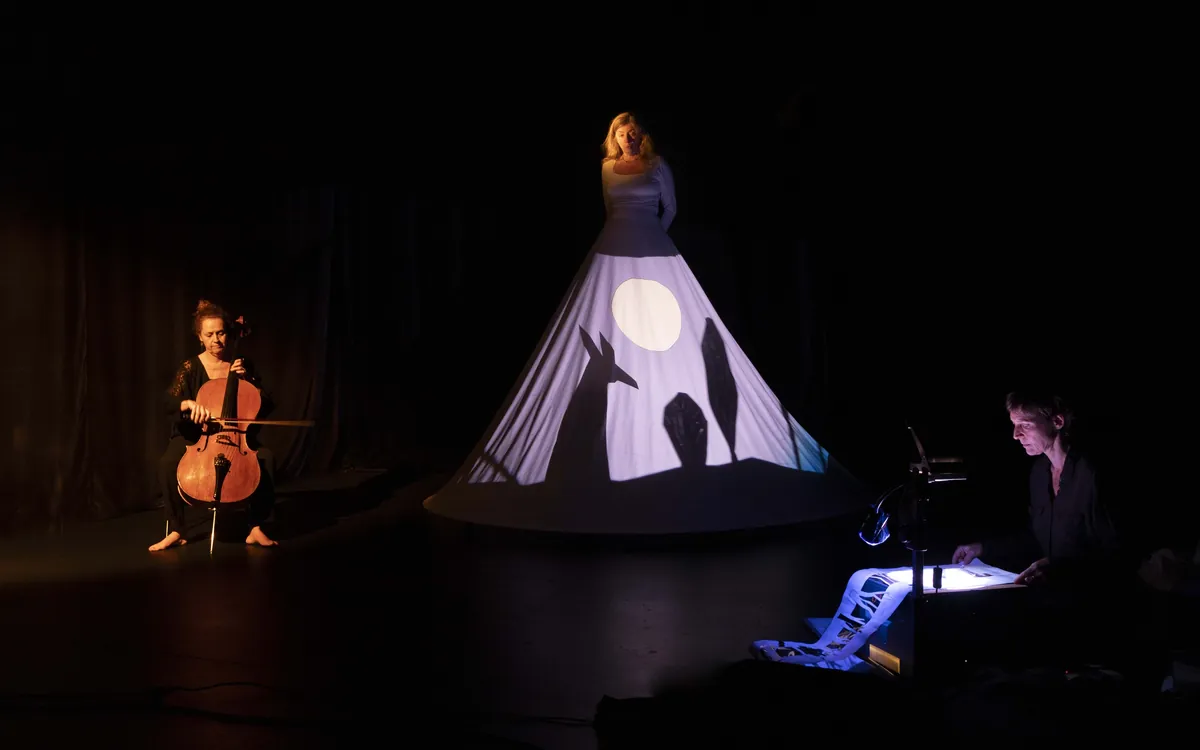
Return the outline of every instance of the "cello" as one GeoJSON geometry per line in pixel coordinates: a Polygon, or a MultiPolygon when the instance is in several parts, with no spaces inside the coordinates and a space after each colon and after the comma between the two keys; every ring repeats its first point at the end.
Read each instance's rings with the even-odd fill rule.
{"type": "MultiPolygon", "coordinates": [[[[225,378],[210,379],[202,385],[194,400],[212,415],[202,426],[202,435],[195,444],[188,446],[177,467],[177,483],[179,494],[188,505],[206,507],[213,511],[213,526],[210,538],[210,555],[215,542],[216,512],[218,507],[235,507],[247,501],[258,488],[261,474],[257,451],[247,443],[247,430],[251,425],[314,426],[314,420],[261,420],[257,418],[262,403],[259,389],[231,369],[225,378]]],[[[250,333],[243,317],[238,317],[239,340],[250,333]]]]}

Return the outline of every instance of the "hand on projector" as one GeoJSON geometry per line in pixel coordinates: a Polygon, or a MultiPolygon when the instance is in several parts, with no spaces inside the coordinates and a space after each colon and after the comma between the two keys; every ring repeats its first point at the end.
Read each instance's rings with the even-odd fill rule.
{"type": "Polygon", "coordinates": [[[1042,558],[1032,564],[1017,577],[1014,582],[1016,584],[1024,584],[1028,585],[1038,583],[1045,579],[1047,569],[1050,562],[1048,558],[1042,558]]]}
{"type": "Polygon", "coordinates": [[[952,557],[952,563],[965,565],[969,564],[974,560],[979,557],[982,551],[982,543],[971,543],[973,544],[962,545],[956,548],[952,557]]]}

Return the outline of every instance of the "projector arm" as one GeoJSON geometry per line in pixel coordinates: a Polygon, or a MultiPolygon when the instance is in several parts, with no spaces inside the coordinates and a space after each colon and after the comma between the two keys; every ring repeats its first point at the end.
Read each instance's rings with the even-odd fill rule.
{"type": "Polygon", "coordinates": [[[860,539],[871,546],[877,546],[887,541],[891,536],[893,529],[898,529],[906,536],[902,540],[909,549],[919,548],[924,551],[922,504],[930,499],[928,489],[930,485],[956,481],[964,481],[968,478],[965,472],[934,470],[942,465],[958,465],[963,463],[961,458],[929,458],[915,430],[908,426],[920,460],[909,463],[910,479],[888,490],[874,502],[859,532],[860,539]],[[894,515],[898,518],[899,527],[891,522],[894,515]]]}
{"type": "MultiPolygon", "coordinates": [[[[914,664],[916,657],[915,634],[918,627],[924,594],[924,554],[927,548],[924,512],[924,506],[930,499],[931,485],[967,480],[966,471],[942,470],[944,464],[953,470],[964,462],[959,458],[929,458],[916,432],[910,424],[909,428],[919,459],[909,464],[909,479],[886,492],[873,504],[859,531],[859,538],[869,545],[878,546],[891,537],[890,523],[893,516],[900,516],[899,527],[902,531],[904,545],[912,551],[912,587],[910,596],[914,645],[914,664]]],[[[941,589],[941,567],[936,565],[933,572],[933,588],[941,589]]]]}
{"type": "Polygon", "coordinates": [[[963,481],[967,478],[965,473],[934,473],[931,468],[931,464],[961,464],[963,459],[950,457],[940,458],[928,458],[921,442],[914,429],[909,424],[908,428],[914,441],[920,461],[910,463],[910,471],[926,478],[925,481],[932,484],[949,481],[963,481]]]}
{"type": "MultiPolygon", "coordinates": [[[[958,481],[966,481],[966,472],[934,472],[931,465],[946,464],[962,464],[961,458],[929,458],[915,430],[909,425],[909,430],[917,450],[919,460],[910,464],[915,493],[912,510],[912,530],[907,536],[906,546],[913,552],[913,595],[915,603],[924,593],[923,581],[924,553],[927,548],[925,536],[925,521],[923,513],[923,505],[929,501],[929,485],[958,481]]],[[[934,570],[934,589],[940,588],[940,566],[934,570]]]]}

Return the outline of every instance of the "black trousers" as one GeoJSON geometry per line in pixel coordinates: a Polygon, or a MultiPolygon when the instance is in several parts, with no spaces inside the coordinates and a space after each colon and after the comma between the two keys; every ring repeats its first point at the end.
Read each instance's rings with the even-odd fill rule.
{"type": "MultiPolygon", "coordinates": [[[[177,531],[182,535],[185,528],[185,513],[187,505],[178,492],[177,471],[179,463],[190,444],[182,437],[176,436],[170,440],[159,461],[159,480],[164,499],[164,505],[168,526],[168,532],[177,531]]],[[[267,446],[257,445],[256,449],[260,467],[261,476],[258,487],[247,503],[247,523],[249,529],[263,524],[270,516],[275,501],[274,482],[275,463],[273,455],[267,446]]]]}

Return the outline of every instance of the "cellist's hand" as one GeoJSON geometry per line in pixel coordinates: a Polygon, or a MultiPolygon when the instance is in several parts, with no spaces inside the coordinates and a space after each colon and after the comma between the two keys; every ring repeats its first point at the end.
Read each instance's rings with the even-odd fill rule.
{"type": "Polygon", "coordinates": [[[193,423],[202,424],[206,422],[210,419],[211,415],[208,409],[193,400],[183,400],[180,405],[181,411],[185,411],[190,412],[189,418],[193,423]]]}
{"type": "Polygon", "coordinates": [[[247,373],[243,359],[237,358],[231,365],[230,370],[244,377],[247,373]]]}

